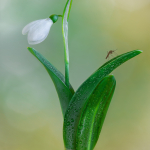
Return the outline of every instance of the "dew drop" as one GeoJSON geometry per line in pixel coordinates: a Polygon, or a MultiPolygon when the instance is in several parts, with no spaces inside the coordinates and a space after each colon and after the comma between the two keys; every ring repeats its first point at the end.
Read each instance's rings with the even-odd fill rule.
{"type": "Polygon", "coordinates": [[[67,122],[67,126],[71,125],[70,124],[70,122],[67,122]]]}
{"type": "Polygon", "coordinates": [[[71,122],[74,122],[74,120],[75,119],[71,118],[71,122]]]}

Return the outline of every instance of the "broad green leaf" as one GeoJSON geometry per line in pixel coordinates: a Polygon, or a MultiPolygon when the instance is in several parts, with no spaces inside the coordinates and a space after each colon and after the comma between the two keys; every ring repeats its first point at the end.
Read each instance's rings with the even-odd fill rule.
{"type": "Polygon", "coordinates": [[[28,50],[43,64],[50,76],[54,84],[59,97],[60,102],[63,115],[64,117],[67,108],[72,97],[74,93],[74,91],[71,85],[70,85],[69,89],[65,84],[65,80],[63,74],[56,69],[52,64],[37,51],[35,49],[28,47],[28,50]]]}
{"type": "Polygon", "coordinates": [[[135,50],[130,52],[129,52],[116,57],[103,65],[95,72],[81,85],[73,96],[66,111],[64,120],[63,133],[64,142],[66,149],[76,150],[76,135],[79,122],[81,115],[82,112],[87,103],[89,98],[99,83],[104,77],[108,75],[116,68],[128,60],[143,52],[140,50],[135,50]]]}
{"type": "Polygon", "coordinates": [[[109,75],[109,76],[104,77],[101,81],[97,86],[91,95],[86,106],[85,107],[80,118],[80,120],[77,131],[76,138],[76,150],[93,150],[94,147],[99,137],[100,132],[102,128],[103,123],[108,109],[110,103],[114,92],[116,83],[115,79],[113,75],[109,75]]]}

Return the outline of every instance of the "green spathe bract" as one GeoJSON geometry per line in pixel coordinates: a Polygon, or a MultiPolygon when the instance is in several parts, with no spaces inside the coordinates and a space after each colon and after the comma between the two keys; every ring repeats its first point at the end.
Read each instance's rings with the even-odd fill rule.
{"type": "Polygon", "coordinates": [[[95,72],[81,85],[73,96],[69,104],[69,106],[66,112],[64,120],[63,135],[64,139],[64,143],[67,149],[71,149],[76,150],[76,136],[80,118],[83,110],[87,103],[90,96],[102,79],[110,73],[116,68],[128,60],[134,57],[142,52],[141,50],[136,50],[129,52],[116,57],[105,64],[101,67],[95,72]],[[74,120],[73,122],[71,121],[74,120]]]}

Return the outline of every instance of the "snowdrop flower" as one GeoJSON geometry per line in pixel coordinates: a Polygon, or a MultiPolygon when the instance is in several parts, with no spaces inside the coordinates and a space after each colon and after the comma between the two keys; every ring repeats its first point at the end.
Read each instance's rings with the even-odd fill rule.
{"type": "Polygon", "coordinates": [[[58,17],[62,16],[60,15],[51,15],[49,18],[37,20],[32,22],[28,24],[23,28],[22,33],[24,35],[28,34],[27,40],[28,38],[28,43],[32,45],[40,43],[45,40],[49,33],[50,29],[54,22],[55,23],[58,19],[58,17]]]}

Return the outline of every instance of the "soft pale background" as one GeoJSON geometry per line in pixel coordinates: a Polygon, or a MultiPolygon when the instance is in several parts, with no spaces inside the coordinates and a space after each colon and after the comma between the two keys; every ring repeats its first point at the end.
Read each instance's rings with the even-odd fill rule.
{"type": "MultiPolygon", "coordinates": [[[[150,0],[74,0],[73,3],[69,23],[69,38],[70,60],[70,81],[75,90],[100,66],[106,62],[105,58],[108,50],[117,49],[117,53],[119,54],[136,49],[142,49],[144,53],[127,62],[113,72],[116,78],[117,82],[116,90],[109,109],[99,140],[94,150],[150,150],[150,56],[150,0]]],[[[66,0],[0,0],[0,92],[0,150],[63,150],[63,143],[62,132],[63,120],[57,95],[52,82],[48,74],[42,65],[25,48],[29,46],[26,39],[21,33],[22,28],[28,23],[35,20],[46,18],[53,13],[62,14],[66,0]]],[[[61,33],[61,18],[56,24],[52,26],[50,33],[47,39],[40,44],[32,46],[45,56],[51,63],[57,67],[60,71],[64,73],[63,53],[63,41],[61,33]]]]}

